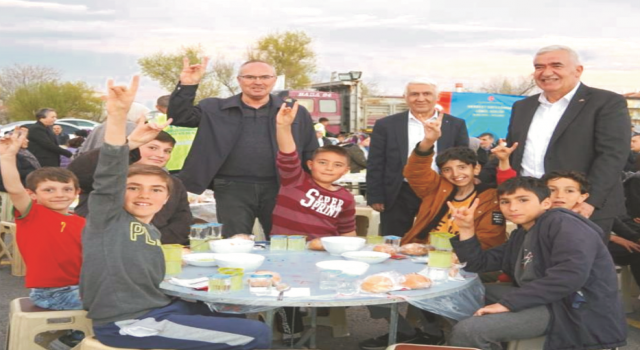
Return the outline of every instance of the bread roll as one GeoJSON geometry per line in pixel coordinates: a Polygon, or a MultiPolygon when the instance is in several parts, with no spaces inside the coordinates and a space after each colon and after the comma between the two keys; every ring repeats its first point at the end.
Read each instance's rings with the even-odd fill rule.
{"type": "Polygon", "coordinates": [[[374,247],[373,250],[374,251],[386,253],[392,255],[396,254],[396,248],[388,244],[379,244],[374,247]]]}
{"type": "Polygon", "coordinates": [[[367,292],[374,293],[382,293],[387,292],[393,290],[394,286],[393,281],[389,278],[384,276],[374,275],[368,277],[362,282],[361,287],[362,290],[367,292]]]}
{"type": "Polygon", "coordinates": [[[427,246],[422,244],[416,243],[411,243],[403,245],[400,249],[400,253],[415,256],[423,256],[428,254],[428,250],[427,246]]]}
{"type": "Polygon", "coordinates": [[[318,251],[325,251],[322,242],[320,238],[315,238],[308,243],[308,249],[318,251]]]}
{"type": "Polygon", "coordinates": [[[274,285],[280,282],[281,281],[281,277],[279,273],[271,271],[265,270],[260,270],[255,272],[254,273],[254,274],[263,275],[272,275],[272,281],[274,285]]]}
{"type": "Polygon", "coordinates": [[[432,282],[430,279],[422,275],[414,273],[404,275],[406,281],[402,283],[402,286],[411,289],[425,289],[430,287],[432,282]]]}

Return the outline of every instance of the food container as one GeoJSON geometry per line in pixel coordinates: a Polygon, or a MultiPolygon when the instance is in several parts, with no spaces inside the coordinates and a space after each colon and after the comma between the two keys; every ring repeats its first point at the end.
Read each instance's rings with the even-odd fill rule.
{"type": "Polygon", "coordinates": [[[381,236],[377,236],[377,235],[375,236],[366,236],[366,241],[367,245],[375,245],[384,243],[384,238],[381,236]]]}
{"type": "Polygon", "coordinates": [[[182,269],[182,245],[176,244],[165,244],[160,246],[164,254],[165,266],[165,273],[168,275],[175,275],[181,273],[182,269]]]}
{"type": "Polygon", "coordinates": [[[298,235],[291,235],[293,236],[288,236],[287,243],[287,250],[292,251],[301,251],[305,250],[306,246],[306,236],[298,235]]]}
{"type": "Polygon", "coordinates": [[[402,238],[398,236],[387,235],[389,236],[383,236],[384,242],[386,244],[388,244],[395,248],[396,248],[396,252],[400,247],[401,240],[402,238]]]}
{"type": "Polygon", "coordinates": [[[243,283],[244,269],[240,268],[219,268],[218,273],[227,275],[231,276],[231,291],[238,291],[243,289],[243,283]]]}
{"type": "Polygon", "coordinates": [[[358,282],[359,276],[355,275],[347,274],[340,274],[338,277],[337,293],[345,295],[352,295],[357,293],[358,289],[358,282]]]}
{"type": "Polygon", "coordinates": [[[272,285],[272,275],[268,274],[253,274],[249,277],[248,281],[250,293],[258,295],[268,295],[271,293],[272,285]]]}
{"type": "Polygon", "coordinates": [[[288,239],[287,236],[283,235],[274,235],[270,237],[270,250],[274,251],[278,251],[287,250],[287,243],[288,239]]]}
{"type": "Polygon", "coordinates": [[[343,272],[340,270],[322,270],[320,273],[319,289],[323,290],[327,290],[336,289],[338,286],[338,276],[343,272]]]}
{"type": "Polygon", "coordinates": [[[208,292],[211,294],[223,294],[231,292],[231,283],[232,285],[231,275],[221,274],[217,274],[209,276],[209,285],[208,292]]]}
{"type": "Polygon", "coordinates": [[[335,236],[330,237],[322,237],[321,240],[324,247],[326,251],[333,255],[337,256],[345,252],[351,251],[355,251],[359,250],[363,248],[366,242],[365,238],[359,237],[335,236]]]}

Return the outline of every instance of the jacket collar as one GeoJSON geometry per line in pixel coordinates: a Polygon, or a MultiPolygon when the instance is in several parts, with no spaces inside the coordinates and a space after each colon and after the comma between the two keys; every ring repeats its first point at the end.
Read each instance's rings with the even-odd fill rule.
{"type": "MultiPolygon", "coordinates": [[[[242,93],[238,94],[222,100],[221,107],[222,110],[233,108],[242,108],[243,103],[241,99],[242,93]]],[[[274,94],[270,94],[270,100],[271,106],[277,106],[278,110],[280,106],[284,101],[281,98],[274,94]]]]}

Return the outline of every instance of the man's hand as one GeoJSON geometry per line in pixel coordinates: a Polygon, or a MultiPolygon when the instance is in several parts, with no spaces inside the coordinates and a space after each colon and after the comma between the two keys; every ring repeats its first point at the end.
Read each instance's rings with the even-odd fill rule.
{"type": "Polygon", "coordinates": [[[633,221],[636,223],[640,224],[640,217],[636,217],[638,218],[633,218],[633,221]]]}
{"type": "Polygon", "coordinates": [[[139,84],[140,79],[137,75],[133,77],[131,84],[128,88],[124,86],[115,86],[113,79],[109,79],[107,83],[108,89],[106,104],[108,118],[121,120],[125,120],[128,112],[134,100],[139,84]]]}
{"type": "Polygon", "coordinates": [[[371,208],[376,211],[379,212],[384,212],[385,208],[384,204],[382,203],[373,203],[375,204],[371,204],[371,208]]]}
{"type": "Polygon", "coordinates": [[[172,119],[168,119],[165,123],[159,124],[152,122],[146,123],[145,117],[138,119],[136,128],[132,132],[127,138],[129,146],[131,150],[139,147],[155,139],[160,132],[161,131],[172,122],[172,119]]]}
{"type": "Polygon", "coordinates": [[[12,134],[10,135],[6,135],[0,139],[0,155],[2,156],[6,155],[15,157],[27,137],[27,133],[22,133],[19,126],[16,126],[12,134]]]}
{"type": "Polygon", "coordinates": [[[510,310],[501,304],[497,303],[496,303],[484,307],[478,310],[474,313],[474,316],[482,316],[488,314],[494,314],[499,313],[510,312],[510,310]]]}
{"type": "Polygon", "coordinates": [[[451,213],[451,219],[455,221],[457,225],[460,230],[474,230],[474,213],[477,208],[479,204],[479,200],[480,199],[476,198],[470,207],[457,208],[453,206],[449,200],[447,203],[451,213]]]}
{"type": "Polygon", "coordinates": [[[636,252],[640,252],[640,244],[636,243],[615,235],[611,235],[610,240],[614,243],[623,247],[630,253],[636,252]]]}
{"type": "Polygon", "coordinates": [[[585,217],[585,218],[589,218],[592,215],[595,208],[593,206],[586,202],[582,202],[575,205],[572,209],[575,212],[585,217]]]}
{"type": "Polygon", "coordinates": [[[434,143],[440,138],[442,134],[441,130],[441,126],[444,115],[443,113],[438,113],[437,119],[429,119],[423,123],[425,135],[425,140],[428,140],[434,143]]]}
{"type": "Polygon", "coordinates": [[[296,101],[292,107],[288,107],[286,103],[283,103],[276,117],[277,126],[290,126],[294,121],[299,107],[296,101]]]}
{"type": "Polygon", "coordinates": [[[490,151],[498,158],[500,163],[499,166],[500,170],[507,170],[510,168],[509,159],[510,156],[517,147],[519,143],[515,142],[511,147],[507,147],[507,143],[504,139],[500,139],[497,146],[490,151]]]}
{"type": "Polygon", "coordinates": [[[209,62],[209,57],[205,56],[200,64],[196,64],[190,65],[189,58],[184,56],[183,61],[183,68],[180,74],[180,81],[181,85],[198,85],[205,73],[209,62]]]}

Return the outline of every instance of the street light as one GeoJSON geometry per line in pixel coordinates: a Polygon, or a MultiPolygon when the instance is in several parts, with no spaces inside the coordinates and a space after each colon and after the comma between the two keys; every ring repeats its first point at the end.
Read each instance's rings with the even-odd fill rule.
{"type": "Polygon", "coordinates": [[[360,79],[362,75],[362,71],[351,71],[347,73],[338,73],[338,80],[343,81],[355,81],[360,79]]]}

